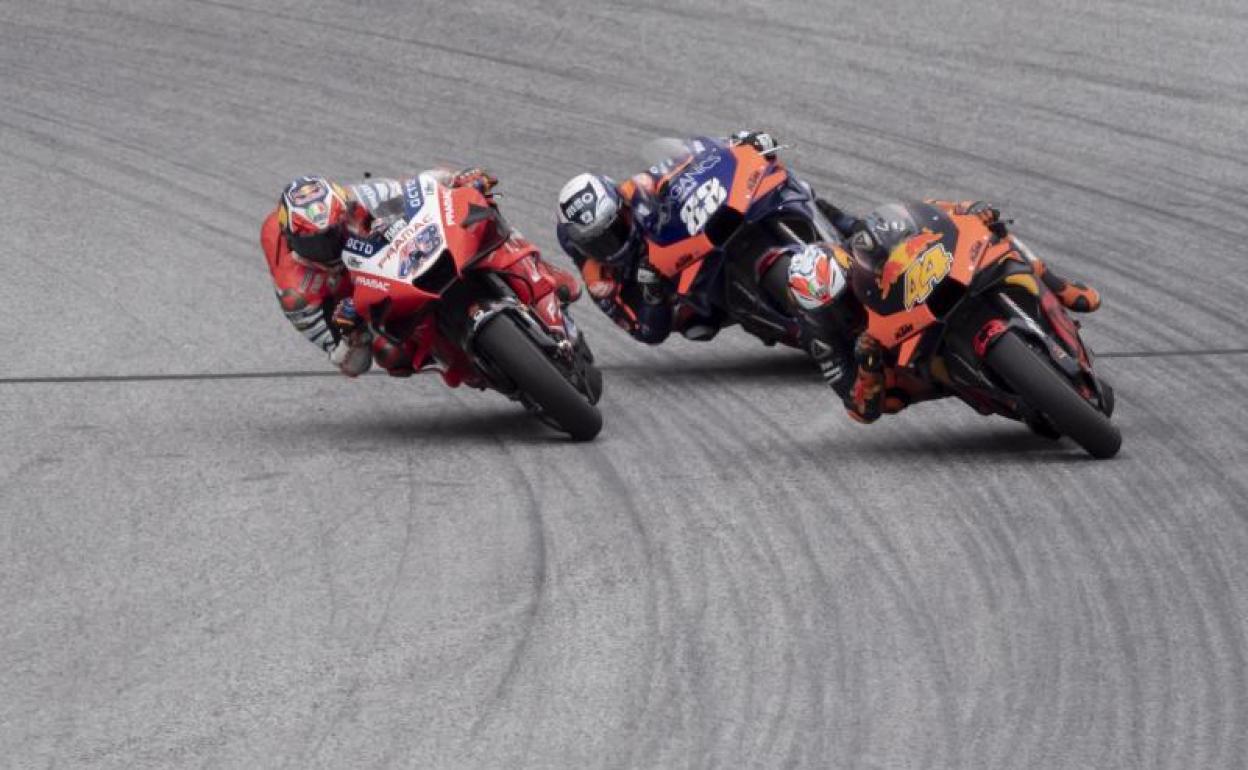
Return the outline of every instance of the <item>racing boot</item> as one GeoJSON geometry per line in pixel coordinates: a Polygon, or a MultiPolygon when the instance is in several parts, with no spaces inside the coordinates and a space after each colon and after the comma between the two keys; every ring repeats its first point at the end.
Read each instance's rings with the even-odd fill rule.
{"type": "Polygon", "coordinates": [[[858,422],[869,423],[876,421],[884,411],[884,397],[885,375],[883,369],[883,352],[880,343],[864,332],[859,337],[855,345],[854,356],[857,366],[857,372],[846,405],[849,416],[858,422]]]}
{"type": "Polygon", "coordinates": [[[698,342],[707,342],[713,339],[720,332],[720,326],[716,324],[706,322],[703,318],[699,317],[680,329],[681,334],[688,340],[698,342]]]}
{"type": "MultiPolygon", "coordinates": [[[[1057,297],[1066,308],[1075,312],[1090,313],[1098,309],[1101,303],[1099,292],[1083,283],[1066,279],[1055,273],[1025,247],[1021,245],[1020,250],[1031,264],[1034,272],[1057,297]]],[[[977,216],[999,238],[1005,237],[1012,220],[1003,220],[998,209],[983,201],[967,201],[955,205],[954,213],[977,216]]]]}
{"type": "Polygon", "coordinates": [[[1095,311],[1101,306],[1101,298],[1099,292],[1081,282],[1064,278],[1056,273],[1039,260],[1034,260],[1033,265],[1035,271],[1047,287],[1054,292],[1063,306],[1072,311],[1082,313],[1090,313],[1095,311]]]}
{"type": "Polygon", "coordinates": [[[698,342],[706,342],[715,338],[723,326],[724,318],[722,313],[717,311],[707,314],[699,314],[687,305],[678,307],[674,312],[672,324],[674,330],[678,331],[688,340],[698,342]]]}

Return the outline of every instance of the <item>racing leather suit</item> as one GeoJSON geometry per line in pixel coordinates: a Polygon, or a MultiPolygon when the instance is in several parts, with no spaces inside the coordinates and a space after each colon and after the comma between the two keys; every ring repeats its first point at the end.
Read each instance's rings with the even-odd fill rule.
{"type": "MultiPolygon", "coordinates": [[[[849,416],[858,422],[871,423],[884,414],[896,414],[912,404],[934,396],[925,384],[911,381],[901,372],[885,365],[883,345],[864,330],[857,338],[853,347],[854,372],[846,390],[839,389],[849,416]]],[[[1067,309],[1082,313],[1095,312],[1101,305],[1100,293],[1084,283],[1061,276],[1035,256],[1023,249],[1023,255],[1031,264],[1036,275],[1067,309]]],[[[1006,234],[1008,221],[1001,220],[999,210],[981,201],[954,202],[939,200],[926,201],[949,214],[977,216],[1000,237],[1006,234]]]]}
{"type": "MultiPolygon", "coordinates": [[[[674,309],[675,284],[653,269],[646,258],[646,238],[639,239],[635,253],[619,267],[607,265],[583,253],[569,237],[566,225],[560,224],[556,232],[560,245],[579,267],[590,296],[598,307],[613,321],[637,340],[650,344],[660,344],[675,330],[692,340],[705,341],[715,337],[723,322],[722,318],[696,315],[687,308],[674,309]]],[[[651,232],[659,226],[659,203],[656,197],[660,181],[672,169],[666,164],[660,164],[640,173],[617,185],[615,189],[636,223],[645,232],[651,232]]],[[[726,139],[731,144],[749,143],[761,151],[775,149],[774,140],[765,133],[741,131],[726,139]]],[[[821,199],[816,204],[840,232],[846,233],[857,220],[821,199]]]]}
{"type": "MultiPolygon", "coordinates": [[[[289,249],[281,230],[276,209],[265,218],[261,228],[260,241],[272,278],[276,295],[283,312],[294,327],[310,341],[330,355],[330,360],[347,376],[357,376],[370,368],[373,358],[392,376],[409,376],[415,371],[410,348],[396,344],[382,335],[372,336],[366,329],[345,333],[342,324],[344,311],[351,311],[350,299],[353,289],[349,273],[343,265],[327,267],[301,259],[289,249]],[[371,356],[350,355],[361,347],[371,348],[371,356]]],[[[365,238],[383,232],[404,215],[404,185],[417,178],[405,179],[372,179],[345,186],[350,200],[346,236],[365,238]]],[[[563,301],[570,302],[579,297],[580,289],[575,277],[537,258],[537,269],[549,278],[563,301]]],[[[448,186],[481,185],[483,178],[491,185],[495,180],[476,169],[456,175],[444,168],[426,171],[448,186]]],[[[467,380],[474,381],[473,374],[464,364],[447,363],[441,375],[448,385],[455,387],[467,380]]]]}
{"type": "MultiPolygon", "coordinates": [[[[557,237],[560,245],[579,267],[591,299],[608,317],[637,340],[650,344],[659,344],[668,337],[673,327],[672,284],[651,268],[645,257],[646,249],[644,238],[639,240],[635,252],[620,266],[608,265],[583,253],[570,239],[565,224],[557,227],[557,237]]],[[[636,227],[646,231],[656,226],[658,204],[654,196],[660,176],[652,171],[638,174],[618,185],[616,189],[636,227]]]]}

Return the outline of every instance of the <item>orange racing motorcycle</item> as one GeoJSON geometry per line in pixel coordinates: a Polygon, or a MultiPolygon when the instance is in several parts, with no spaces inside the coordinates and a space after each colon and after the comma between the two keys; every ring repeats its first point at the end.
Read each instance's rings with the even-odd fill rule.
{"type": "Polygon", "coordinates": [[[924,202],[887,205],[868,218],[866,235],[874,240],[874,248],[855,248],[850,273],[852,291],[866,309],[866,333],[880,343],[889,380],[885,387],[917,400],[954,395],[984,415],[995,414],[1023,421],[1037,433],[1053,438],[1068,436],[1096,458],[1113,457],[1121,446],[1121,432],[1110,422],[1115,400],[1111,386],[1093,370],[1093,353],[1081,339],[1079,324],[1071,319],[1055,294],[1036,278],[1031,251],[1000,222],[988,224],[978,216],[924,202]]]}

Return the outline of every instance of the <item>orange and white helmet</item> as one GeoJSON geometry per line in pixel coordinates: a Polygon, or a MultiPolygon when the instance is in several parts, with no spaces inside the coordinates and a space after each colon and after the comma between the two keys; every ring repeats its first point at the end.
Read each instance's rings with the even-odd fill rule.
{"type": "Polygon", "coordinates": [[[346,228],[350,204],[350,195],[341,187],[320,176],[303,176],[292,181],[283,192],[278,214],[279,224],[288,246],[297,256],[307,261],[328,267],[341,265],[341,253],[346,237],[346,228]]]}

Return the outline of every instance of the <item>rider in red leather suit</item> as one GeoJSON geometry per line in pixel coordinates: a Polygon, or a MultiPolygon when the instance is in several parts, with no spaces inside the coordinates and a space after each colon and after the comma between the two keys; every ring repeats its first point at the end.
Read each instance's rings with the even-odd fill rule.
{"type": "MultiPolygon", "coordinates": [[[[393,376],[407,376],[413,372],[412,350],[397,345],[380,335],[374,336],[353,309],[351,279],[340,258],[347,237],[365,238],[384,231],[402,214],[403,184],[406,180],[378,179],[343,186],[321,177],[304,176],[288,184],[278,204],[262,224],[260,239],[279,302],[289,321],[314,344],[322,348],[342,373],[353,378],[369,370],[374,359],[393,376]]],[[[457,174],[442,170],[429,171],[451,187],[473,185],[486,194],[498,181],[482,169],[469,169],[457,174]]],[[[566,301],[575,301],[581,291],[575,277],[538,259],[538,268],[566,301]]],[[[442,377],[451,387],[476,379],[461,355],[443,361],[442,377]]]]}

